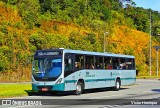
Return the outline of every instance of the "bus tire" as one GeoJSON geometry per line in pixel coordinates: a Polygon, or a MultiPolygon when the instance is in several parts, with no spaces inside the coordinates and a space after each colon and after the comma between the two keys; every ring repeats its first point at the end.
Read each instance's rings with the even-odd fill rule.
{"type": "Polygon", "coordinates": [[[115,89],[115,91],[119,91],[120,87],[120,80],[118,78],[115,83],[114,91],[115,89]]]}
{"type": "Polygon", "coordinates": [[[83,84],[84,86],[83,82],[79,81],[78,80],[76,87],[75,94],[77,95],[81,95],[83,91],[83,84]]]}

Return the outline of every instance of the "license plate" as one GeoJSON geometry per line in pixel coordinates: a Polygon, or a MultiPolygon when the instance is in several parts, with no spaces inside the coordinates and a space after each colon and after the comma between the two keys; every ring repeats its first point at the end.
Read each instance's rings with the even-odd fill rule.
{"type": "Polygon", "coordinates": [[[42,88],[42,91],[48,91],[48,88],[42,88]]]}

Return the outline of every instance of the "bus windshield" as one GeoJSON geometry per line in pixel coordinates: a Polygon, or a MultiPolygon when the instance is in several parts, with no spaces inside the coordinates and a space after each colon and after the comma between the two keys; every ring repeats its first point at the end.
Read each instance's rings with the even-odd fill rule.
{"type": "Polygon", "coordinates": [[[32,73],[34,78],[38,81],[52,81],[56,80],[61,74],[62,72],[62,58],[38,58],[34,61],[33,66],[32,73]]]}

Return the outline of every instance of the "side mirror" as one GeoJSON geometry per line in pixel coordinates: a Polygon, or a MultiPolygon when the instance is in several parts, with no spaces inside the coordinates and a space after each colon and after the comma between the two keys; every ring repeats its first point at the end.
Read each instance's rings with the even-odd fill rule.
{"type": "Polygon", "coordinates": [[[36,61],[32,61],[32,68],[34,71],[35,62],[36,61]]]}

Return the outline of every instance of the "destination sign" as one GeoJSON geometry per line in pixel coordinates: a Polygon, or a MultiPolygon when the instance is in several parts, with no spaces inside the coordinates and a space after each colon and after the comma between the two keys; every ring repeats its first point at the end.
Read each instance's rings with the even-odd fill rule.
{"type": "Polygon", "coordinates": [[[59,52],[38,52],[37,55],[40,56],[47,55],[45,56],[50,55],[59,55],[61,53],[59,52]]]}

